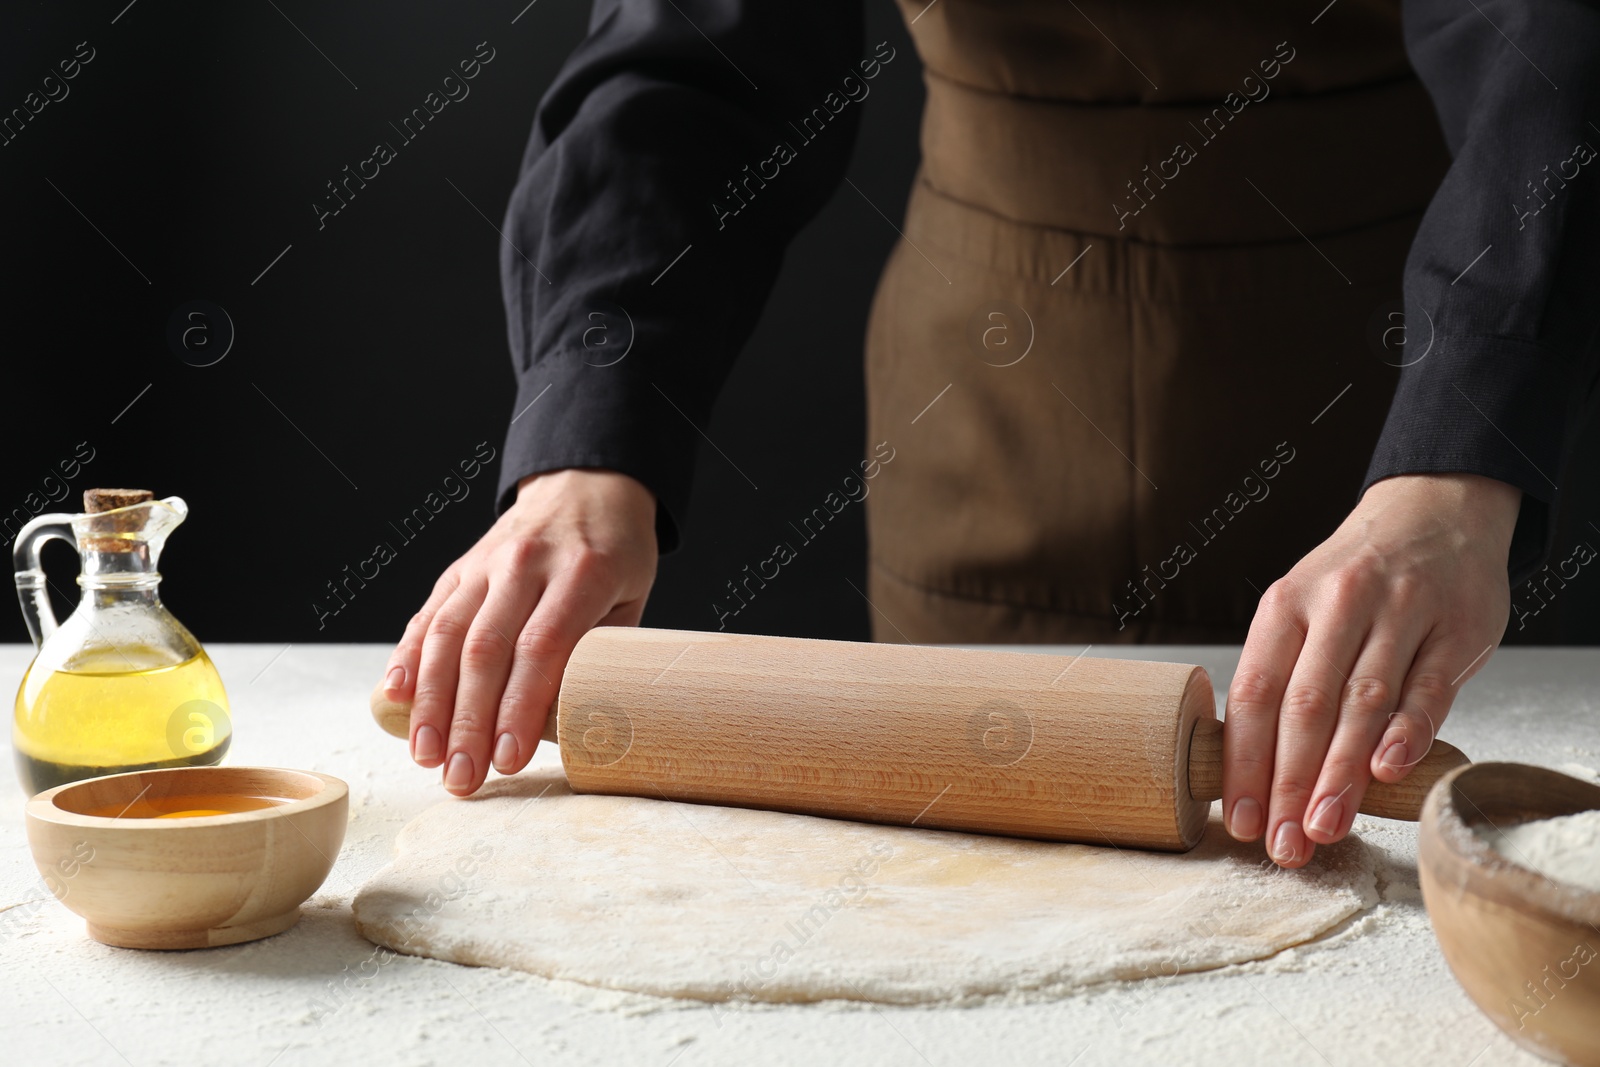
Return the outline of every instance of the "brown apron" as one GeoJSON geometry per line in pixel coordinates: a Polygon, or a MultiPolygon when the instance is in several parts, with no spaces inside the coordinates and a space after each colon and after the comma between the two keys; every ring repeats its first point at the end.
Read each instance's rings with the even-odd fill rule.
{"type": "Polygon", "coordinates": [[[1396,329],[1401,272],[1411,237],[1448,161],[1430,102],[1406,62],[1394,0],[1343,0],[1317,21],[1272,0],[1233,0],[1218,7],[1162,2],[899,0],[926,70],[921,165],[898,242],[876,292],[866,341],[870,454],[890,455],[867,499],[874,634],[878,640],[937,642],[1232,642],[1242,640],[1259,594],[1332,531],[1354,503],[1398,374],[1368,342],[1396,329]]]}

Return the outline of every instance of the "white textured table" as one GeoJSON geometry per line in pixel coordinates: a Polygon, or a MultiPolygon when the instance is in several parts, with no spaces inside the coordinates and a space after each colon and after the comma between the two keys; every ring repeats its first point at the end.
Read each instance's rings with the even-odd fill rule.
{"type": "MultiPolygon", "coordinates": [[[[81,921],[49,897],[28,856],[22,824],[22,799],[9,758],[0,772],[0,848],[0,955],[6,1064],[385,1064],[626,1063],[686,1067],[714,1064],[1220,1064],[1538,1064],[1498,1034],[1456,987],[1432,938],[1416,886],[1414,827],[1360,818],[1355,828],[1379,856],[1382,903],[1318,941],[1264,961],[1200,974],[1103,987],[1051,1002],[998,1002],[975,1008],[881,1008],[856,1005],[758,1006],[716,1012],[705,1006],[614,995],[519,974],[398,956],[384,965],[354,929],[349,907],[355,889],[388,859],[396,831],[426,806],[445,798],[436,774],[411,766],[401,745],[371,724],[365,698],[388,653],[382,646],[212,646],[211,650],[230,690],[236,734],[230,762],[306,768],[337,775],[351,786],[351,826],[337,867],[294,929],[263,942],[194,952],[150,953],[108,948],[87,940],[81,921]]],[[[1600,650],[1511,649],[1500,652],[1460,698],[1443,735],[1477,759],[1510,759],[1592,775],[1600,761],[1600,650]]],[[[1220,703],[1238,655],[1234,648],[1168,647],[1110,650],[1116,656],[1201,663],[1211,672],[1220,703]]],[[[14,686],[32,656],[27,647],[2,646],[0,676],[14,686]]]]}

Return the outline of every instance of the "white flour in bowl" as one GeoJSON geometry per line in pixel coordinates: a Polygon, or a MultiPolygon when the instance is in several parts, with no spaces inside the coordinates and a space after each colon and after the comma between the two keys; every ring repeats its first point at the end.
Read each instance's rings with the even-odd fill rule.
{"type": "Polygon", "coordinates": [[[1600,893],[1600,808],[1516,825],[1502,830],[1488,830],[1485,834],[1493,848],[1503,857],[1561,883],[1600,893]]]}

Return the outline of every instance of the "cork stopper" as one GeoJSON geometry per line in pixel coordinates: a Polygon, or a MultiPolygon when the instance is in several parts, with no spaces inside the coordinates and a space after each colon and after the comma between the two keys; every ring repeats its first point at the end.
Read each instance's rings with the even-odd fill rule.
{"type": "MultiPolygon", "coordinates": [[[[100,536],[87,536],[83,542],[83,548],[102,553],[122,553],[134,551],[140,543],[139,534],[145,525],[146,517],[141,514],[120,514],[90,520],[87,529],[100,536]]],[[[95,488],[84,491],[84,506],[89,515],[98,515],[154,500],[153,493],[146,490],[119,488],[95,488]]]]}
{"type": "Polygon", "coordinates": [[[147,490],[118,488],[95,488],[84,491],[84,504],[86,512],[90,514],[97,514],[154,500],[153,492],[147,490]]]}

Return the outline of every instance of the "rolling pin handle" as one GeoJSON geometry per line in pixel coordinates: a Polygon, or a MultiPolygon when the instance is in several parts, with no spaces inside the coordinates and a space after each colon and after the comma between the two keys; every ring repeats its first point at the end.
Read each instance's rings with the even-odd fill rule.
{"type": "MultiPolygon", "coordinates": [[[[385,695],[381,681],[371,694],[369,702],[372,717],[384,731],[395,737],[410,741],[410,715],[412,707],[412,701],[397,702],[389,700],[385,695]]],[[[557,710],[553,704],[547,716],[541,740],[557,743],[557,710]]]]}
{"type": "MultiPolygon", "coordinates": [[[[1471,761],[1452,745],[1436,739],[1427,753],[1412,769],[1405,779],[1396,783],[1386,783],[1374,780],[1368,786],[1359,809],[1362,814],[1405,821],[1418,821],[1428,792],[1437,781],[1452,770],[1471,761]]],[[[1222,798],[1222,760],[1223,722],[1213,718],[1200,718],[1196,723],[1190,742],[1188,763],[1190,795],[1198,802],[1222,798]]]]}

